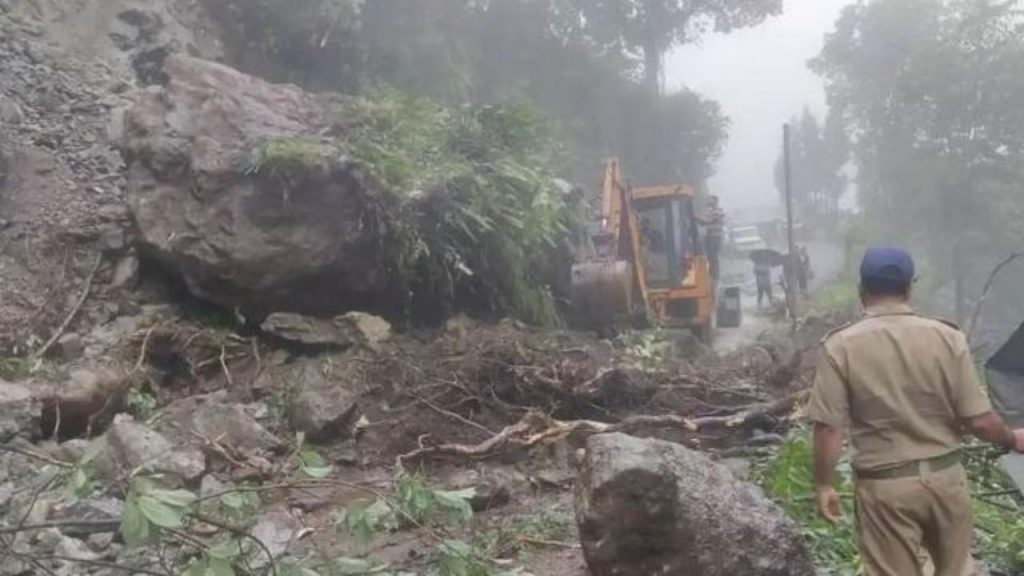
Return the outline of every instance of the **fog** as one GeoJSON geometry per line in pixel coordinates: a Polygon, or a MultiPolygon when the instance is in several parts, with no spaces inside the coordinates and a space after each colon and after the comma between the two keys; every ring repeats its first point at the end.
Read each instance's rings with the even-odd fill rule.
{"type": "Polygon", "coordinates": [[[678,48],[668,58],[666,64],[666,83],[670,90],[686,86],[718,101],[731,121],[727,146],[709,186],[721,196],[726,207],[731,209],[778,203],[778,194],[773,183],[773,168],[781,146],[781,125],[808,106],[819,119],[827,113],[822,80],[807,68],[807,61],[818,54],[839,13],[852,0],[787,0],[783,15],[768,20],[760,26],[708,37],[701,44],[678,48]]]}

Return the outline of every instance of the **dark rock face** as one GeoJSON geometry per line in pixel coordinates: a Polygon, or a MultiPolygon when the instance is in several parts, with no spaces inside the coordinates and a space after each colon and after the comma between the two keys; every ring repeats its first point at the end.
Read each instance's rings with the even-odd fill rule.
{"type": "Polygon", "coordinates": [[[328,315],[356,308],[379,309],[387,302],[393,271],[381,245],[387,225],[379,203],[368,194],[330,134],[337,123],[327,102],[290,85],[274,85],[219,64],[173,54],[163,63],[166,85],[150,88],[126,114],[120,143],[128,168],[128,200],[144,252],[156,257],[181,276],[193,294],[222,305],[258,314],[283,311],[328,315]],[[287,177],[263,167],[265,151],[276,145],[289,162],[287,177]]]}
{"type": "Polygon", "coordinates": [[[576,511],[585,558],[594,576],[732,576],[741,574],[755,576],[811,576],[815,573],[811,560],[793,524],[779,508],[762,496],[755,487],[737,480],[728,471],[701,454],[672,443],[617,434],[591,436],[576,486],[576,511]]]}

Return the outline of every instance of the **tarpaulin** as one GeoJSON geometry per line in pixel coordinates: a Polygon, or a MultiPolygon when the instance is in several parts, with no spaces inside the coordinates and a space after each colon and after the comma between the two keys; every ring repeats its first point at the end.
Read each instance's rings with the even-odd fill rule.
{"type": "MultiPolygon", "coordinates": [[[[990,358],[985,367],[990,397],[997,412],[999,412],[1010,427],[1015,428],[1024,427],[1024,326],[1023,324],[997,353],[990,358]]],[[[1020,490],[1024,491],[1024,454],[1009,454],[1001,458],[1003,469],[1020,490]]]]}

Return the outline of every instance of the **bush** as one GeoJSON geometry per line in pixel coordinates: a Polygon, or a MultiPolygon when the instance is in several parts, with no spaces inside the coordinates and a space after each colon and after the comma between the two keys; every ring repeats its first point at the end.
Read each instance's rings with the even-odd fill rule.
{"type": "Polygon", "coordinates": [[[357,172],[368,190],[381,190],[387,199],[401,207],[389,245],[399,263],[399,272],[412,295],[413,315],[432,315],[439,321],[457,308],[473,313],[511,314],[527,322],[548,325],[559,323],[554,282],[562,262],[568,230],[577,226],[577,213],[567,201],[554,179],[559,147],[545,129],[545,121],[526,105],[466,107],[457,110],[441,107],[428,100],[383,89],[371,97],[339,99],[339,113],[347,139],[347,152],[358,166],[357,172]]]}

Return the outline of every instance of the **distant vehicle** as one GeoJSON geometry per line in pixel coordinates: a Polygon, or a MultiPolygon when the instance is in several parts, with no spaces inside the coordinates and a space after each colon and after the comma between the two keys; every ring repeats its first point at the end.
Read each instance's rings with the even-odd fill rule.
{"type": "Polygon", "coordinates": [[[735,253],[740,256],[745,256],[755,250],[767,249],[768,247],[759,230],[756,226],[744,226],[733,228],[730,232],[730,236],[732,248],[735,253]]]}

